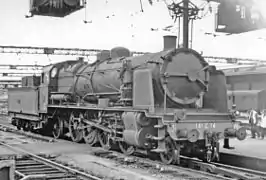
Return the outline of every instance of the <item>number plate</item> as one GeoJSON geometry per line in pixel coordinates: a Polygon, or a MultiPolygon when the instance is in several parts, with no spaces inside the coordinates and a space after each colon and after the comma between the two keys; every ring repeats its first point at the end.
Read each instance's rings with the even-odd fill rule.
{"type": "Polygon", "coordinates": [[[216,123],[196,123],[196,128],[199,129],[214,129],[216,127],[216,123]]]}

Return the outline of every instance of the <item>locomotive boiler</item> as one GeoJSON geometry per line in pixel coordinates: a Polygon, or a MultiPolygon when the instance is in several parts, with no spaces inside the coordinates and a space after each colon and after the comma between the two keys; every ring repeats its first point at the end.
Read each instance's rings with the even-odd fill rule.
{"type": "MultiPolygon", "coordinates": [[[[170,36],[164,36],[164,50],[156,53],[150,53],[139,56],[131,56],[130,51],[122,47],[115,48],[110,51],[103,51],[97,55],[97,61],[91,64],[80,61],[67,61],[47,66],[43,71],[40,86],[36,87],[24,87],[23,92],[27,89],[34,92],[39,104],[34,101],[34,112],[17,104],[19,98],[16,94],[23,90],[18,88],[9,91],[10,104],[15,103],[16,105],[10,106],[9,113],[13,120],[13,124],[26,129],[48,128],[56,138],[62,137],[68,131],[73,141],[80,142],[83,138],[89,145],[95,145],[98,141],[103,148],[109,149],[116,145],[126,154],[132,154],[137,149],[159,153],[162,161],[166,163],[179,162],[179,154],[201,158],[207,161],[219,160],[219,140],[231,137],[236,137],[240,140],[245,139],[246,133],[244,129],[234,130],[233,116],[227,111],[227,92],[224,74],[208,64],[200,54],[193,50],[184,48],[176,49],[176,37],[170,36]]],[[[26,101],[20,98],[20,102],[26,101]]]]}
{"type": "MultiPolygon", "coordinates": [[[[153,87],[154,87],[155,105],[159,107],[163,107],[164,99],[164,95],[166,95],[166,103],[167,107],[173,107],[180,108],[193,107],[193,105],[199,97],[203,95],[207,90],[209,78],[208,64],[204,60],[197,52],[189,49],[165,49],[165,51],[157,53],[149,54],[137,57],[129,57],[125,56],[119,57],[114,57],[100,60],[92,64],[80,68],[75,74],[73,86],[68,90],[73,92],[77,96],[89,102],[97,102],[99,96],[107,98],[114,103],[119,101],[126,104],[132,102],[132,89],[134,85],[133,80],[133,72],[140,69],[145,69],[151,72],[151,76],[153,87]]],[[[70,77],[66,77],[64,73],[59,74],[59,80],[70,77]]],[[[125,48],[119,48],[118,51],[125,51],[125,48]]],[[[64,87],[63,84],[57,88],[64,87]]],[[[124,53],[124,55],[128,55],[130,54],[124,53]]]]}

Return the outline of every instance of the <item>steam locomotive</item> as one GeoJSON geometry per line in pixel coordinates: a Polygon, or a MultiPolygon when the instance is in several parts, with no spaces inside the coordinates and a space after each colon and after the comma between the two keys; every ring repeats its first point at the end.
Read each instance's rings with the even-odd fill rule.
{"type": "Polygon", "coordinates": [[[244,141],[246,134],[245,129],[234,129],[234,117],[227,109],[227,92],[224,74],[208,64],[200,54],[193,50],[184,48],[176,49],[176,36],[164,36],[164,50],[156,53],[150,53],[139,56],[131,56],[128,49],[121,47],[114,48],[110,51],[104,51],[98,54],[96,62],[89,64],[81,60],[77,61],[67,61],[54,64],[44,67],[38,83],[24,83],[23,87],[8,89],[8,113],[12,120],[12,124],[26,131],[42,131],[51,132],[55,138],[61,138],[68,132],[73,142],[85,141],[89,145],[99,144],[106,150],[117,146],[124,153],[129,155],[140,149],[150,153],[158,153],[162,161],[167,164],[174,163],[179,163],[180,154],[192,157],[197,157],[208,162],[219,160],[219,140],[226,138],[237,138],[244,141]]]}

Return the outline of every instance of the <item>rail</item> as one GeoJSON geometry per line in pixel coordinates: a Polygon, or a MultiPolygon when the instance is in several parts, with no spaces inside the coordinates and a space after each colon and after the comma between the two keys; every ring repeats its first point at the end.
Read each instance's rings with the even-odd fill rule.
{"type": "MultiPolygon", "coordinates": [[[[54,171],[51,170],[53,169],[50,169],[50,173],[51,171],[53,172],[56,170],[60,172],[59,170],[61,170],[64,175],[64,176],[60,176],[63,178],[65,177],[65,172],[69,173],[73,176],[71,177],[77,177],[85,179],[94,180],[101,180],[101,178],[97,177],[92,175],[66,166],[58,163],[47,158],[42,157],[29,152],[21,148],[15,147],[8,144],[4,142],[0,141],[0,145],[1,145],[10,149],[13,151],[27,155],[31,160],[34,160],[35,164],[36,167],[36,161],[37,163],[41,163],[47,166],[48,168],[54,168],[54,171]]],[[[45,177],[45,178],[49,175],[45,174],[41,174],[25,175],[26,174],[16,170],[15,169],[15,173],[23,179],[20,180],[26,180],[37,177],[39,178],[42,177],[42,178],[45,177]]],[[[18,168],[18,166],[16,163],[16,168],[18,168]]],[[[25,160],[30,160],[28,159],[25,160]]]]}
{"type": "MultiPolygon", "coordinates": [[[[180,157],[180,165],[176,166],[177,165],[165,165],[156,157],[152,160],[137,157],[133,156],[134,160],[131,160],[132,163],[138,162],[141,164],[145,164],[146,168],[148,166],[155,166],[156,168],[165,169],[165,171],[171,171],[176,170],[176,171],[180,170],[184,170],[183,168],[189,172],[193,173],[197,172],[199,176],[202,175],[212,179],[222,179],[249,180],[253,179],[260,180],[265,180],[266,174],[265,172],[257,171],[228,165],[219,163],[206,163],[196,159],[183,156],[180,157]]],[[[104,158],[109,158],[113,160],[117,158],[118,162],[122,155],[116,152],[110,152],[109,150],[109,154],[107,153],[99,153],[95,154],[97,155],[104,158]]]]}
{"type": "MultiPolygon", "coordinates": [[[[251,179],[264,180],[266,176],[266,173],[263,171],[259,171],[246,168],[242,168],[235,166],[230,165],[221,163],[206,163],[201,161],[186,157],[182,157],[183,160],[189,161],[190,166],[200,165],[201,166],[204,168],[208,168],[205,170],[207,171],[214,174],[221,174],[227,177],[228,177],[241,180],[249,180],[251,179]]],[[[233,154],[231,157],[230,161],[236,161],[236,159],[233,154]]],[[[264,163],[265,165],[266,161],[264,161],[264,163]]],[[[224,153],[220,153],[223,154],[224,156],[224,153]]],[[[250,159],[252,159],[251,156],[250,159]]]]}

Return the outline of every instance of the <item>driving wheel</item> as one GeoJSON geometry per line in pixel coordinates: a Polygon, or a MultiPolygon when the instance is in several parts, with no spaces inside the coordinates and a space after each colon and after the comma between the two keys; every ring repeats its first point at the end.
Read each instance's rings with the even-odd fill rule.
{"type": "Polygon", "coordinates": [[[98,131],[98,137],[100,145],[106,150],[110,150],[112,146],[112,140],[110,138],[110,134],[108,132],[102,131],[98,131]]]}
{"type": "Polygon", "coordinates": [[[94,128],[90,126],[88,126],[84,128],[83,131],[83,136],[85,143],[91,145],[91,146],[95,145],[98,141],[98,133],[97,129],[94,128]]]}
{"type": "Polygon", "coordinates": [[[69,130],[70,136],[73,142],[80,142],[82,140],[83,136],[82,129],[82,125],[81,120],[82,116],[81,114],[79,118],[75,118],[74,113],[71,113],[69,120],[69,130]]]}
{"type": "Polygon", "coordinates": [[[59,116],[56,117],[52,120],[54,121],[53,124],[53,128],[52,133],[54,138],[57,139],[63,137],[64,133],[64,124],[62,120],[61,120],[59,116]]]}
{"type": "Polygon", "coordinates": [[[174,162],[175,160],[175,147],[174,143],[171,138],[171,137],[168,136],[164,141],[165,141],[165,145],[166,151],[161,153],[160,154],[161,161],[166,164],[170,164],[174,162]]]}
{"type": "Polygon", "coordinates": [[[119,141],[118,144],[121,151],[126,155],[132,155],[135,151],[135,147],[131,145],[129,145],[125,142],[123,141],[119,141]]]}

